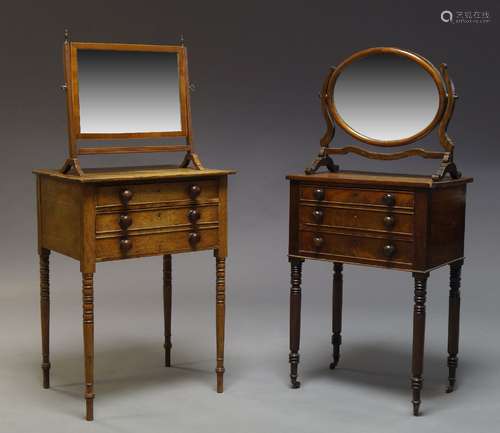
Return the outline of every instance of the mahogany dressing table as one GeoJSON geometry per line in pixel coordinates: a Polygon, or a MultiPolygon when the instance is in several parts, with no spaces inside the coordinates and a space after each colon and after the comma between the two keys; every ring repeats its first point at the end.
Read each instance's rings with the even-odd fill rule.
{"type": "Polygon", "coordinates": [[[445,64],[438,69],[420,55],[396,48],[371,48],[354,54],[329,71],[320,94],[321,105],[327,128],[321,140],[321,152],[304,174],[289,175],[290,195],[289,260],[291,264],[290,321],[290,375],[292,387],[299,388],[298,373],[301,312],[301,269],[305,259],[333,261],[332,330],[333,360],[329,368],[334,369],[339,363],[342,327],[343,264],[355,264],[411,272],[414,279],[413,340],[411,371],[413,414],[419,415],[423,377],[426,291],[428,275],[432,270],[446,265],[450,266],[448,349],[448,393],[454,390],[458,357],[460,290],[461,269],[464,259],[464,239],[466,186],[473,179],[461,176],[454,162],[454,144],[446,132],[457,96],[445,64]],[[434,175],[428,176],[341,171],[330,156],[352,153],[371,159],[392,160],[413,156],[441,159],[440,167],[434,175]],[[422,138],[438,126],[438,136],[442,151],[413,148],[396,152],[376,152],[354,145],[338,148],[329,148],[335,132],[335,123],[349,135],[365,144],[387,148],[407,145],[422,138]],[[327,172],[317,172],[323,165],[327,172]]]}
{"type": "Polygon", "coordinates": [[[163,289],[165,366],[171,365],[172,254],[213,249],[216,261],[216,362],[217,392],[223,392],[225,300],[225,262],[227,254],[227,176],[235,171],[204,168],[193,150],[192,141],[186,47],[179,46],[79,43],[70,42],[66,31],[64,47],[65,83],[62,87],[66,91],[68,112],[69,156],[61,170],[37,169],[38,247],[40,259],[40,275],[43,388],[49,388],[50,361],[49,356],[49,253],[54,251],[79,260],[82,276],[86,419],[93,420],[94,380],[94,295],[93,276],[98,262],[163,255],[163,289]],[[79,155],[160,152],[185,152],[184,160],[177,166],[100,169],[81,169],[79,155]],[[168,139],[172,137],[183,139],[183,144],[107,146],[80,146],[78,140],[93,140],[168,139]]]}

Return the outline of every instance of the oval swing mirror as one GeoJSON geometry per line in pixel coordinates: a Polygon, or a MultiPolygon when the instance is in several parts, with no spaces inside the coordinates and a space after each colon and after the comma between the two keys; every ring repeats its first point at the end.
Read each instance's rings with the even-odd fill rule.
{"type": "Polygon", "coordinates": [[[439,120],[445,107],[446,94],[439,71],[428,61],[419,55],[396,48],[384,48],[370,49],[358,52],[341,63],[333,74],[329,86],[328,93],[331,97],[328,102],[330,110],[336,123],[354,138],[370,144],[381,146],[397,146],[410,143],[424,136],[431,131],[439,120]]]}

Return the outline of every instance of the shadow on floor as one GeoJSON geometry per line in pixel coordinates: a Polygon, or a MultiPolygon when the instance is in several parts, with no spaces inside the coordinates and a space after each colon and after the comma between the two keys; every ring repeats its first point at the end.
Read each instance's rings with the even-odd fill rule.
{"type": "MultiPolygon", "coordinates": [[[[325,359],[324,368],[316,366],[301,373],[299,363],[299,380],[305,382],[319,380],[329,380],[333,383],[338,382],[356,384],[362,387],[376,388],[380,391],[399,394],[408,397],[411,392],[410,388],[411,366],[411,351],[404,350],[403,345],[384,343],[359,344],[343,349],[341,346],[341,356],[340,361],[335,370],[329,370],[330,359],[325,359]]],[[[440,353],[430,350],[425,353],[423,378],[424,382],[423,392],[426,398],[433,398],[445,395],[445,389],[447,384],[448,370],[446,363],[447,353],[440,353]]],[[[460,388],[460,377],[473,373],[481,366],[460,360],[457,372],[457,388],[460,388]]]]}
{"type": "MultiPolygon", "coordinates": [[[[164,387],[175,387],[178,382],[195,383],[215,390],[216,376],[214,371],[215,365],[215,353],[213,358],[196,359],[189,348],[178,345],[172,353],[172,362],[171,367],[164,366],[164,352],[161,345],[131,341],[129,345],[121,343],[119,347],[111,347],[105,350],[99,349],[95,351],[95,362],[94,383],[100,399],[119,393],[149,388],[164,387]]],[[[74,398],[82,399],[83,391],[83,353],[72,352],[68,353],[59,353],[52,354],[51,381],[51,389],[74,398]]]]}

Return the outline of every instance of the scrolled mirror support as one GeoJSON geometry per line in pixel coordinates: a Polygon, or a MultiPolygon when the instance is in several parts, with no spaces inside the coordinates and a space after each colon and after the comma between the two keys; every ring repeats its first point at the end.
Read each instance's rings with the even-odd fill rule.
{"type": "Polygon", "coordinates": [[[310,167],[305,169],[305,174],[314,174],[320,167],[324,166],[331,172],[339,172],[339,166],[335,164],[332,158],[328,155],[327,150],[329,143],[333,140],[335,133],[335,126],[330,112],[328,108],[328,89],[331,78],[335,71],[335,67],[332,66],[329,71],[325,80],[320,94],[318,95],[320,100],[322,113],[326,123],[326,130],[320,140],[320,151],[317,158],[313,160],[310,167]]]}
{"type": "Polygon", "coordinates": [[[443,62],[439,68],[446,90],[446,108],[442,119],[439,126],[438,133],[441,146],[447,151],[443,158],[441,163],[437,171],[432,176],[433,181],[439,181],[445,178],[446,174],[449,174],[452,179],[457,179],[461,177],[461,173],[459,172],[453,159],[454,153],[454,143],[447,133],[447,129],[454,110],[455,100],[458,99],[454,84],[449,75],[447,65],[443,62]]]}
{"type": "Polygon", "coordinates": [[[326,148],[322,148],[317,158],[313,160],[310,167],[305,169],[305,174],[312,174],[316,172],[319,168],[323,166],[327,168],[329,172],[339,172],[339,166],[335,164],[333,160],[326,152],[326,148]]]}

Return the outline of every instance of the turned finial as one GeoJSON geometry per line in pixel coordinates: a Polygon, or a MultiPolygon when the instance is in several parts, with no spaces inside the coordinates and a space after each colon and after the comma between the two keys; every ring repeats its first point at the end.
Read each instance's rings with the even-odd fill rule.
{"type": "Polygon", "coordinates": [[[181,32],[180,39],[180,45],[183,46],[184,46],[184,37],[182,33],[181,32]]]}
{"type": "Polygon", "coordinates": [[[64,31],[64,41],[65,43],[69,43],[70,39],[69,31],[70,30],[66,29],[64,31]]]}

